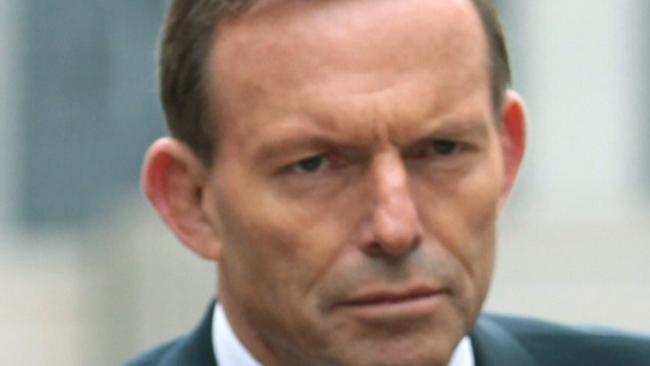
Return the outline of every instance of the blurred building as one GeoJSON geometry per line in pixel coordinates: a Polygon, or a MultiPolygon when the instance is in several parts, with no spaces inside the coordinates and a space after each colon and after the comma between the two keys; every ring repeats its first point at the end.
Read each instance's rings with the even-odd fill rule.
{"type": "MultiPolygon", "coordinates": [[[[145,348],[191,329],[214,293],[214,266],[194,257],[170,236],[138,191],[139,165],[149,143],[166,132],[157,99],[155,75],[155,44],[165,5],[163,1],[0,0],[0,270],[5,290],[0,298],[0,342],[5,350],[0,353],[0,365],[114,365],[145,348]]],[[[531,315],[565,322],[602,324],[649,332],[650,285],[650,145],[650,30],[645,18],[650,12],[650,3],[643,0],[560,1],[504,0],[497,1],[506,24],[515,70],[515,86],[528,102],[530,119],[528,155],[520,185],[503,220],[496,278],[487,306],[490,310],[531,315]]]]}

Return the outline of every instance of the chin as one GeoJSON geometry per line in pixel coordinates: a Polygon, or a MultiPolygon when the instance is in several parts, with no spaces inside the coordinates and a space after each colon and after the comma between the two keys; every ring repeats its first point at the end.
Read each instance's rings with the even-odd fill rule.
{"type": "MultiPolygon", "coordinates": [[[[447,366],[453,352],[454,346],[448,347],[428,342],[424,344],[401,345],[397,344],[382,344],[376,345],[371,349],[365,349],[365,347],[350,347],[349,354],[342,355],[340,362],[335,362],[334,365],[377,366],[447,366]]],[[[402,343],[399,340],[394,343],[402,343]]]]}
{"type": "Polygon", "coordinates": [[[356,334],[326,347],[327,356],[320,359],[329,359],[329,362],[315,362],[310,364],[345,366],[349,365],[364,366],[447,366],[455,348],[464,335],[463,330],[449,325],[445,326],[435,325],[425,321],[426,326],[420,327],[407,326],[401,327],[394,324],[372,334],[356,334]]]}

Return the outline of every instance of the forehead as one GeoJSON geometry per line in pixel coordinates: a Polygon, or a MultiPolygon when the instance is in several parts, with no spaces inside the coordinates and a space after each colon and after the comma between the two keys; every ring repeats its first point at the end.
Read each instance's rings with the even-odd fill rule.
{"type": "Polygon", "coordinates": [[[382,100],[399,99],[411,99],[424,92],[430,100],[443,105],[487,79],[488,62],[485,38],[480,20],[472,2],[468,0],[305,0],[285,1],[263,0],[240,16],[222,21],[217,31],[217,41],[212,53],[209,66],[211,96],[219,95],[220,109],[232,118],[253,110],[259,105],[289,108],[297,95],[309,95],[309,100],[331,109],[331,103],[344,103],[348,96],[370,96],[403,91],[402,95],[386,95],[382,100]],[[430,88],[422,91],[423,85],[430,88]]]}
{"type": "Polygon", "coordinates": [[[431,1],[415,0],[262,0],[242,15],[221,21],[218,31],[217,43],[211,59],[219,66],[216,71],[224,74],[253,77],[260,72],[268,76],[286,77],[289,70],[294,78],[305,78],[309,67],[318,66],[317,73],[356,71],[384,66],[392,68],[410,68],[427,60],[435,64],[434,56],[441,58],[456,58],[453,56],[467,56],[471,49],[484,51],[484,36],[478,15],[471,0],[435,0],[431,1]],[[290,57],[292,63],[275,62],[290,57]]]}

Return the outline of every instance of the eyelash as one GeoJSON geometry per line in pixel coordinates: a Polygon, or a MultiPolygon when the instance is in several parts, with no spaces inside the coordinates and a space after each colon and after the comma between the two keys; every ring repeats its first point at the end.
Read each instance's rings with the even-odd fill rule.
{"type": "Polygon", "coordinates": [[[295,174],[314,174],[322,169],[322,165],[329,166],[331,162],[328,158],[323,155],[316,155],[301,160],[297,162],[290,165],[289,168],[290,171],[295,174]],[[302,169],[306,166],[301,166],[301,164],[305,164],[308,166],[317,161],[321,160],[323,164],[317,164],[319,165],[313,168],[317,171],[313,171],[308,167],[306,169],[302,169]],[[305,170],[307,171],[300,171],[301,169],[305,170]]]}
{"type": "MultiPolygon", "coordinates": [[[[434,139],[418,144],[404,151],[403,156],[408,159],[417,159],[438,158],[442,159],[446,158],[450,159],[469,148],[466,143],[450,139],[434,139]]],[[[343,166],[345,164],[340,161],[336,164],[333,157],[325,153],[312,155],[297,161],[287,166],[284,171],[298,175],[313,175],[318,173],[335,165],[343,166]],[[314,164],[318,166],[309,167],[314,164]]]]}
{"type": "Polygon", "coordinates": [[[451,158],[467,149],[467,145],[461,142],[449,139],[433,139],[413,147],[405,152],[406,157],[421,159],[432,157],[451,158]]]}

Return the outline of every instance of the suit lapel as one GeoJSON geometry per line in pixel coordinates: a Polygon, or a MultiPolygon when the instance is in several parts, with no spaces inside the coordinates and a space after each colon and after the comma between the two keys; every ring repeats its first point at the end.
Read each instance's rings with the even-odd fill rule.
{"type": "Polygon", "coordinates": [[[200,366],[218,366],[215,357],[212,344],[212,321],[215,304],[212,300],[201,322],[195,330],[177,344],[174,351],[170,356],[166,358],[162,365],[169,366],[185,365],[200,366]]]}
{"type": "Polygon", "coordinates": [[[537,366],[538,364],[530,354],[507,330],[492,319],[482,315],[470,336],[476,362],[476,366],[537,366]]]}

